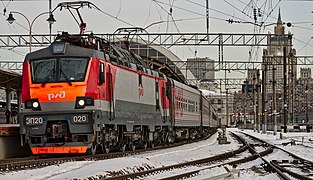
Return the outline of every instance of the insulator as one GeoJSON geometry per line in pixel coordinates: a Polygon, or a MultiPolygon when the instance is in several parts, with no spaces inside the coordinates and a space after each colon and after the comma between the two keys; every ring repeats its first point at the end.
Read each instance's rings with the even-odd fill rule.
{"type": "Polygon", "coordinates": [[[258,8],[258,16],[261,17],[262,15],[261,10],[262,9],[258,8]]]}
{"type": "Polygon", "coordinates": [[[292,25],[289,21],[287,24],[287,27],[291,27],[292,25]]]}
{"type": "Polygon", "coordinates": [[[254,18],[255,22],[257,19],[257,9],[255,8],[253,10],[254,18]]]}

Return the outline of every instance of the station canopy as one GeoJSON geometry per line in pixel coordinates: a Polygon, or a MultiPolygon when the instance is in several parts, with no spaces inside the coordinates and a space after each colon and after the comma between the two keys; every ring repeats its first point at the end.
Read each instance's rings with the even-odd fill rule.
{"type": "Polygon", "coordinates": [[[0,68],[0,88],[3,89],[11,89],[15,91],[20,90],[21,88],[21,74],[11,70],[0,68]]]}
{"type": "Polygon", "coordinates": [[[195,79],[194,75],[192,74],[190,70],[186,69],[186,64],[184,64],[180,67],[176,66],[177,62],[184,62],[177,56],[165,47],[145,42],[137,39],[136,41],[131,41],[130,46],[131,50],[132,50],[137,54],[141,56],[154,70],[158,70],[166,75],[166,76],[176,80],[183,83],[188,84],[186,77],[186,72],[189,79],[195,79]],[[181,69],[185,69],[182,72],[181,69]]]}

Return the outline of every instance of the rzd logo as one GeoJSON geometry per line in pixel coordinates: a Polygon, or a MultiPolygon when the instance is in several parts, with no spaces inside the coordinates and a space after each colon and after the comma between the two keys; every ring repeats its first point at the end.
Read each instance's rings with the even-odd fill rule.
{"type": "Polygon", "coordinates": [[[48,98],[48,100],[50,100],[58,98],[65,98],[66,94],[65,91],[60,91],[59,93],[53,94],[47,94],[48,98]]]}

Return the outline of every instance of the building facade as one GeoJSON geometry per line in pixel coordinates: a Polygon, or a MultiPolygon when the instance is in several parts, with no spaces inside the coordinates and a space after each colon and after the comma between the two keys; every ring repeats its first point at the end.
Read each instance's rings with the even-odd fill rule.
{"type": "Polygon", "coordinates": [[[191,71],[194,75],[197,80],[200,81],[214,81],[215,77],[214,62],[214,60],[210,59],[207,57],[203,58],[188,58],[187,61],[187,69],[191,71]]]}
{"type": "Polygon", "coordinates": [[[234,123],[232,118],[233,108],[234,100],[233,102],[234,97],[233,94],[227,92],[225,93],[220,93],[212,91],[205,90],[201,90],[203,93],[210,101],[216,110],[219,124],[223,126],[228,126],[228,127],[234,123]]]}

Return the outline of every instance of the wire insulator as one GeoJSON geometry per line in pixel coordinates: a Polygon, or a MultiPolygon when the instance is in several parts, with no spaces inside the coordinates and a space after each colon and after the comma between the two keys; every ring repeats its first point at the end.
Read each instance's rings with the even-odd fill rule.
{"type": "Polygon", "coordinates": [[[255,7],[253,10],[254,17],[255,23],[257,20],[257,9],[255,7]]]}

